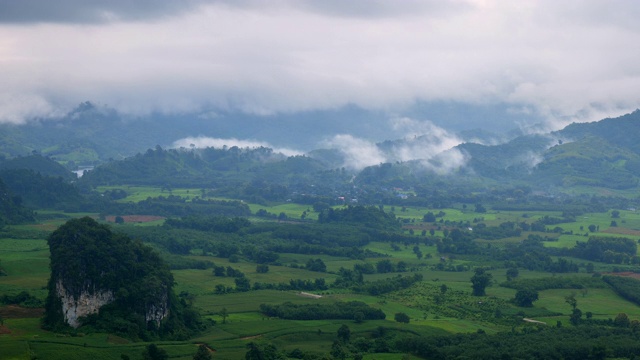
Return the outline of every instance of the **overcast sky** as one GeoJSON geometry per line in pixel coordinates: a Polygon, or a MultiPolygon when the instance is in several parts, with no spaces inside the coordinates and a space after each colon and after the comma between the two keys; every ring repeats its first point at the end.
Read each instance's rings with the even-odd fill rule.
{"type": "Polygon", "coordinates": [[[176,113],[217,109],[263,114],[337,108],[348,104],[396,113],[418,101],[452,101],[476,104],[506,103],[516,112],[533,112],[549,119],[596,120],[608,115],[617,115],[640,107],[640,2],[632,0],[551,0],[519,1],[467,0],[450,1],[434,0],[230,0],[226,1],[186,0],[0,0],[0,122],[22,122],[34,116],[61,115],[86,99],[131,114],[144,114],[154,111],[176,113]]]}

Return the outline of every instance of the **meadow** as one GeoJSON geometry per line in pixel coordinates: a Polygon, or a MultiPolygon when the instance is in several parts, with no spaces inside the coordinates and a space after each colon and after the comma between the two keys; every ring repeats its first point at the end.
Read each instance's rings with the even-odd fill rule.
{"type": "MultiPolygon", "coordinates": [[[[521,312],[538,320],[553,326],[559,321],[568,325],[571,308],[564,299],[574,291],[561,289],[541,290],[533,308],[519,308],[510,302],[516,290],[498,286],[507,279],[504,268],[489,269],[494,284],[487,288],[487,295],[479,298],[471,296],[471,279],[476,264],[472,259],[442,258],[435,246],[417,245],[424,257],[417,259],[412,245],[393,248],[388,242],[372,241],[365,248],[385,255],[393,263],[404,261],[409,267],[409,273],[365,274],[365,281],[375,281],[399,275],[421,274],[424,280],[407,289],[377,296],[333,288],[316,292],[320,298],[304,296],[297,291],[257,290],[219,294],[214,291],[216,285],[234,286],[234,278],[213,276],[211,269],[186,269],[173,271],[176,293],[187,292],[195,296],[195,304],[205,318],[216,322],[195,339],[181,342],[157,342],[158,346],[166,349],[172,359],[191,359],[199,343],[205,343],[216,350],[215,359],[236,359],[244,357],[247,343],[252,341],[271,342],[282,350],[291,351],[297,348],[314,353],[326,353],[335,339],[337,330],[343,323],[348,325],[354,338],[367,336],[380,327],[426,336],[461,333],[510,331],[513,326],[528,326],[524,324],[491,320],[492,306],[506,313],[521,312]],[[385,312],[386,320],[369,320],[359,323],[352,320],[286,320],[266,317],[259,312],[260,305],[288,302],[299,304],[331,303],[354,300],[361,301],[385,312]],[[466,265],[466,271],[436,271],[431,268],[443,261],[454,265],[466,265]],[[448,289],[442,304],[433,304],[443,284],[448,289]],[[394,321],[395,313],[406,313],[411,323],[405,324],[394,321]],[[225,308],[229,316],[224,318],[219,314],[225,308]]],[[[0,327],[0,359],[117,359],[124,354],[139,360],[146,344],[104,334],[61,335],[41,330],[36,312],[25,315],[8,306],[0,308],[4,325],[0,327]]],[[[49,276],[47,234],[71,217],[98,214],[66,214],[40,210],[40,220],[34,224],[7,227],[0,234],[0,265],[8,275],[0,277],[0,295],[14,295],[24,290],[43,301],[46,295],[45,287],[49,276]]],[[[329,285],[337,279],[340,268],[352,269],[355,264],[369,263],[375,265],[381,258],[355,259],[340,256],[288,254],[280,254],[280,265],[269,265],[268,273],[257,273],[256,264],[243,259],[235,263],[226,258],[186,255],[189,259],[214,261],[216,265],[229,266],[242,271],[251,282],[286,283],[291,279],[312,280],[323,277],[329,285]],[[320,257],[327,267],[327,273],[315,272],[292,266],[320,257]]],[[[611,213],[585,214],[572,223],[558,224],[565,231],[573,234],[553,234],[557,239],[545,242],[546,247],[573,247],[577,241],[586,241],[589,225],[599,226],[598,235],[621,235],[638,240],[640,232],[640,212],[621,210],[616,226],[611,226],[611,213]]],[[[615,318],[618,313],[627,313],[631,319],[640,319],[640,307],[622,298],[608,288],[575,291],[578,307],[584,312],[592,312],[594,319],[615,318]]],[[[471,221],[479,217],[488,224],[496,225],[506,221],[524,221],[523,212],[491,211],[481,214],[463,208],[437,209],[395,207],[394,212],[400,218],[414,219],[407,226],[423,227],[422,218],[428,211],[445,213],[443,221],[471,221]]],[[[305,210],[311,220],[318,216],[305,205],[286,203],[268,206],[249,204],[252,212],[263,209],[275,214],[283,212],[289,217],[298,219],[305,210]]],[[[128,197],[120,201],[139,201],[151,196],[168,195],[168,191],[149,187],[125,187],[128,197]]],[[[529,233],[523,233],[521,237],[496,240],[476,240],[479,244],[497,246],[519,243],[529,233]]],[[[520,270],[519,279],[531,279],[552,276],[544,272],[520,270]]],[[[172,189],[172,195],[201,196],[201,189],[172,189]]],[[[366,354],[364,359],[399,359],[403,354],[366,354]]],[[[528,212],[526,219],[531,221],[544,216],[560,216],[558,212],[528,212]]],[[[611,265],[595,263],[596,271],[611,269],[611,265]]],[[[576,274],[565,274],[553,276],[592,276],[583,272],[576,274]]],[[[415,231],[415,237],[420,238],[420,231],[415,231]]],[[[156,226],[157,223],[139,225],[156,226]]]]}

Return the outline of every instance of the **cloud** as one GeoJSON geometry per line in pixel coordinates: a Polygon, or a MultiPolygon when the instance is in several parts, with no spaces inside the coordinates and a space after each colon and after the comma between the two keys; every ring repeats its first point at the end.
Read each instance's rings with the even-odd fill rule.
{"type": "Polygon", "coordinates": [[[344,158],[344,162],[343,166],[350,169],[359,170],[369,166],[378,165],[388,161],[384,153],[377,147],[375,143],[346,134],[340,134],[325,142],[323,145],[327,147],[339,150],[342,154],[344,158]]]}
{"type": "MultiPolygon", "coordinates": [[[[551,0],[506,2],[497,0],[421,1],[337,1],[250,0],[226,1],[115,0],[90,1],[0,0],[0,122],[20,122],[28,118],[63,113],[85,100],[107,105],[129,114],[237,111],[259,114],[274,114],[339,108],[346,105],[401,115],[416,102],[453,102],[475,104],[503,103],[547,118],[550,129],[568,121],[588,121],[597,116],[612,116],[640,107],[640,47],[632,46],[640,41],[639,2],[618,0],[604,3],[600,1],[551,0]]],[[[493,119],[480,119],[469,127],[479,127],[493,119]]]]}
{"type": "Polygon", "coordinates": [[[182,0],[178,1],[168,0],[62,0],[55,1],[43,0],[0,0],[0,23],[40,23],[44,22],[67,23],[79,23],[83,24],[94,23],[102,23],[118,21],[145,20],[180,14],[206,1],[202,0],[182,0]]]}
{"type": "Polygon", "coordinates": [[[429,159],[462,143],[461,139],[442,128],[437,126],[429,121],[420,121],[405,117],[391,120],[393,129],[397,131],[401,131],[405,132],[405,140],[398,145],[393,147],[392,152],[392,160],[397,161],[408,161],[418,159],[429,159]]]}
{"type": "Polygon", "coordinates": [[[0,118],[1,122],[16,124],[24,123],[26,119],[38,117],[42,114],[54,114],[56,113],[51,104],[44,98],[36,94],[24,93],[13,93],[0,91],[0,118]]]}
{"type": "Polygon", "coordinates": [[[436,155],[428,159],[423,160],[420,162],[423,167],[436,173],[439,175],[446,175],[465,167],[470,157],[456,148],[453,148],[436,155]]]}
{"type": "Polygon", "coordinates": [[[344,166],[351,169],[360,170],[365,167],[392,162],[406,162],[416,160],[427,169],[441,174],[445,174],[460,168],[466,164],[468,157],[454,147],[463,142],[454,135],[428,121],[420,121],[408,118],[397,118],[391,120],[394,131],[402,131],[407,135],[404,139],[388,143],[376,144],[372,142],[349,135],[342,134],[334,137],[322,145],[340,151],[344,158],[344,166]]]}
{"type": "Polygon", "coordinates": [[[206,137],[188,137],[176,141],[172,144],[171,148],[205,148],[209,147],[216,148],[229,148],[235,146],[241,148],[257,148],[261,147],[270,148],[275,152],[288,156],[302,155],[303,153],[296,150],[285,148],[276,148],[265,142],[249,140],[244,140],[232,138],[226,139],[206,137]]]}

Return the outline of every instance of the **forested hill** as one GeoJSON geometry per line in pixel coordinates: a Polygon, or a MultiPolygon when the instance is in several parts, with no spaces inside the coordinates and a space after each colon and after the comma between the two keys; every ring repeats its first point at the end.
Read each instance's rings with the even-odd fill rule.
{"type": "Polygon", "coordinates": [[[22,206],[22,199],[18,196],[13,194],[1,179],[0,181],[0,229],[6,224],[12,224],[25,222],[34,220],[33,213],[22,206]]]}
{"type": "Polygon", "coordinates": [[[255,182],[267,182],[285,185],[295,182],[313,181],[317,174],[327,169],[321,162],[305,156],[288,157],[267,148],[241,149],[237,147],[226,149],[207,148],[203,149],[164,149],[157,147],[146,152],[121,161],[117,161],[102,165],[84,175],[80,180],[82,184],[96,185],[107,184],[120,184],[124,183],[146,185],[194,186],[211,188],[255,182]]]}
{"type": "MultiPolygon", "coordinates": [[[[134,156],[100,165],[80,179],[80,185],[85,186],[129,184],[175,187],[198,187],[204,189],[227,189],[225,195],[246,198],[254,196],[282,200],[291,197],[293,193],[345,194],[345,189],[363,189],[370,185],[379,188],[409,188],[442,182],[469,188],[503,184],[515,184],[542,190],[580,186],[627,190],[638,187],[640,180],[640,110],[621,117],[592,123],[573,124],[560,131],[546,134],[520,136],[500,145],[485,145],[474,143],[464,143],[432,159],[418,159],[407,162],[396,161],[356,170],[344,167],[353,155],[346,155],[335,149],[321,149],[304,156],[286,156],[264,147],[245,149],[235,147],[220,149],[209,148],[163,149],[159,146],[134,156]],[[456,151],[464,161],[458,161],[451,165],[449,155],[456,151]],[[434,170],[434,161],[446,170],[434,170]]],[[[67,181],[72,180],[73,175],[50,158],[37,155],[30,155],[0,162],[0,169],[29,169],[44,176],[61,177],[67,181]]],[[[381,143],[378,147],[379,152],[397,151],[413,139],[381,143]]],[[[97,111],[89,107],[81,116],[97,111]]],[[[109,115],[99,113],[106,121],[109,115]]],[[[360,198],[363,192],[358,190],[360,198]]]]}
{"type": "Polygon", "coordinates": [[[33,208],[50,208],[57,204],[80,202],[81,197],[77,189],[71,184],[77,179],[76,175],[52,159],[36,154],[26,156],[0,161],[0,178],[12,193],[15,199],[19,199],[20,204],[33,208]]]}
{"type": "Polygon", "coordinates": [[[0,171],[9,170],[30,170],[36,173],[38,173],[44,176],[59,177],[67,181],[75,180],[78,177],[72,172],[51,158],[36,154],[25,156],[20,156],[10,159],[0,160],[0,171]]]}
{"type": "Polygon", "coordinates": [[[495,146],[486,146],[475,144],[463,144],[458,147],[469,157],[468,166],[477,174],[499,181],[521,180],[539,186],[548,186],[569,187],[577,185],[619,189],[627,189],[637,187],[640,180],[640,146],[637,141],[640,135],[640,110],[619,118],[590,123],[572,124],[561,130],[550,134],[522,136],[507,143],[495,146]]]}
{"type": "Polygon", "coordinates": [[[627,149],[638,154],[640,154],[640,124],[640,109],[617,118],[608,118],[600,121],[588,123],[572,124],[557,132],[558,135],[568,139],[578,140],[593,137],[598,137],[618,147],[627,149]]]}
{"type": "Polygon", "coordinates": [[[640,129],[640,111],[617,119],[608,119],[598,123],[574,124],[559,132],[543,135],[530,135],[518,137],[507,143],[493,146],[468,143],[456,147],[468,159],[464,165],[445,175],[427,170],[417,162],[386,164],[366,168],[361,172],[342,169],[338,171],[332,169],[339,160],[334,152],[332,161],[324,161],[327,155],[319,156],[322,160],[306,156],[287,157],[267,148],[242,149],[235,147],[227,149],[177,149],[165,150],[159,147],[126,159],[105,164],[88,173],[81,179],[81,183],[93,186],[111,184],[132,184],[170,186],[192,186],[206,188],[236,188],[245,198],[255,191],[264,197],[283,200],[293,192],[325,192],[348,187],[351,182],[360,186],[390,186],[406,188],[434,182],[441,176],[448,176],[447,181],[460,183],[479,182],[506,183],[516,181],[534,188],[549,187],[593,186],[616,189],[628,189],[638,187],[640,172],[640,156],[634,141],[640,129]]]}

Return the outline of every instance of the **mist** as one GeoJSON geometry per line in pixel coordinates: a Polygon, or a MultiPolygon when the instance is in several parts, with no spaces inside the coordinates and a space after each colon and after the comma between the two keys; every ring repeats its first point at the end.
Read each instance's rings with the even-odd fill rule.
{"type": "Polygon", "coordinates": [[[419,160],[418,164],[428,170],[441,174],[446,174],[463,167],[469,158],[456,148],[463,141],[455,135],[427,120],[421,121],[409,118],[395,118],[390,120],[392,127],[395,131],[403,132],[405,136],[399,140],[377,143],[346,134],[337,135],[323,143],[325,147],[337,150],[341,153],[344,159],[342,166],[357,171],[369,166],[378,165],[383,163],[404,162],[419,160]]]}
{"type": "Polygon", "coordinates": [[[170,146],[173,148],[199,148],[197,149],[206,148],[217,148],[219,149],[235,147],[242,148],[248,148],[250,149],[263,147],[272,149],[275,153],[280,153],[286,156],[291,156],[302,155],[302,152],[292,149],[275,147],[266,142],[250,140],[244,140],[232,138],[225,139],[208,137],[187,137],[176,141],[170,146]]]}

